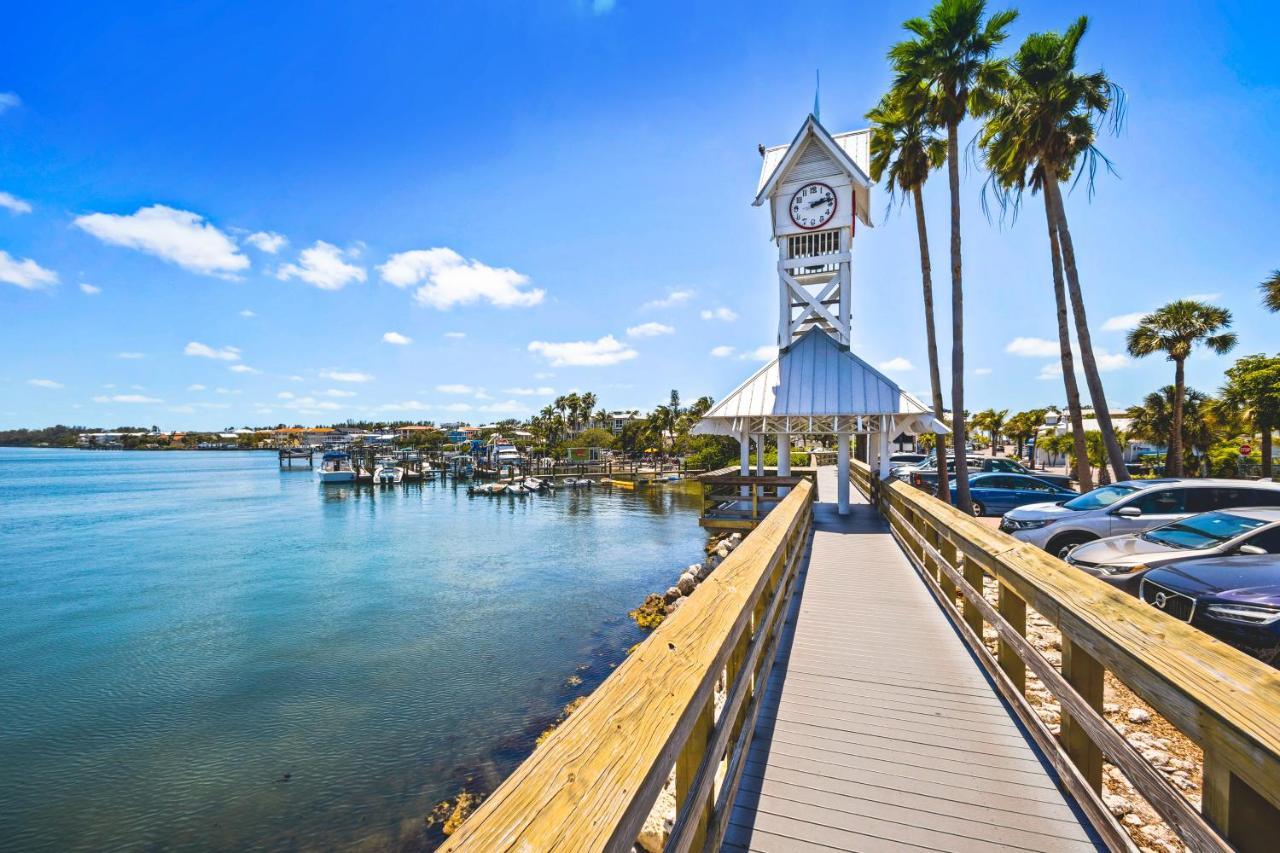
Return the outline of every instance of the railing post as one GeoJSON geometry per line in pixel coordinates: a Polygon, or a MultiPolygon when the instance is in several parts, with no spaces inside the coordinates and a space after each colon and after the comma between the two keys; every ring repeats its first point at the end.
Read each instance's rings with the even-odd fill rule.
{"type": "Polygon", "coordinates": [[[689,794],[696,780],[698,769],[707,749],[714,725],[714,693],[707,700],[698,715],[677,760],[676,769],[676,797],[677,809],[695,811],[690,819],[697,822],[691,849],[700,849],[705,839],[712,800],[710,795],[704,802],[689,802],[689,794]]]}
{"type": "MultiPolygon", "coordinates": [[[[953,568],[957,568],[955,546],[937,530],[933,528],[933,543],[945,562],[953,568]]],[[[939,580],[941,588],[949,603],[955,606],[956,599],[958,594],[958,588],[951,578],[939,569],[939,580]]]]}
{"type": "Polygon", "coordinates": [[[1247,853],[1275,850],[1276,839],[1280,837],[1280,811],[1235,774],[1223,757],[1226,749],[1212,736],[1204,744],[1202,813],[1237,850],[1247,853]]]}
{"type": "MultiPolygon", "coordinates": [[[[980,564],[964,555],[960,555],[959,559],[963,569],[963,576],[968,584],[974,589],[979,596],[984,595],[984,572],[980,564]]],[[[984,621],[981,612],[975,603],[966,598],[963,607],[964,620],[978,638],[982,638],[983,634],[984,621]]]]}
{"type": "MultiPolygon", "coordinates": [[[[1102,713],[1104,690],[1104,668],[1100,663],[1064,634],[1062,638],[1062,653],[1061,670],[1064,677],[1074,690],[1081,695],[1098,714],[1102,713]]],[[[1083,728],[1064,710],[1061,715],[1060,737],[1069,757],[1095,792],[1101,792],[1103,757],[1101,750],[1093,742],[1083,728]]]]}
{"type": "MultiPolygon", "coordinates": [[[[1018,634],[1025,636],[1026,630],[1026,602],[1002,582],[998,587],[998,610],[1000,614],[1018,634]]],[[[1001,638],[998,643],[998,664],[1020,692],[1025,693],[1025,664],[1012,646],[1001,638]]]]}

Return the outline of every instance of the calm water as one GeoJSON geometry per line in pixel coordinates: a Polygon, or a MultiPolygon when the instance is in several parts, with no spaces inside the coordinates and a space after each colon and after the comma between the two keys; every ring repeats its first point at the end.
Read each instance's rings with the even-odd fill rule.
{"type": "Polygon", "coordinates": [[[532,739],[565,702],[598,683],[639,635],[624,613],[700,555],[703,542],[693,499],[674,490],[569,492],[522,498],[471,498],[449,484],[378,488],[320,486],[309,472],[279,473],[273,453],[47,451],[0,449],[0,849],[44,850],[404,847],[420,844],[423,815],[466,781],[488,789],[531,750],[532,739]],[[565,683],[575,673],[586,682],[576,689],[565,683]]]}

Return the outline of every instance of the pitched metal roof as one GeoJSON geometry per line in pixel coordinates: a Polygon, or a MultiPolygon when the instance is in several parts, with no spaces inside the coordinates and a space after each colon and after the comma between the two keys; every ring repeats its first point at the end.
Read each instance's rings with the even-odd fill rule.
{"type": "MultiPolygon", "coordinates": [[[[753,204],[758,206],[787,168],[792,157],[787,156],[793,152],[798,155],[803,147],[800,143],[810,136],[825,149],[852,175],[855,184],[867,190],[872,183],[869,177],[869,130],[853,131],[831,135],[817,119],[810,114],[790,144],[765,149],[761,171],[753,204]]],[[[870,218],[860,212],[860,218],[870,226],[870,218]]]]}

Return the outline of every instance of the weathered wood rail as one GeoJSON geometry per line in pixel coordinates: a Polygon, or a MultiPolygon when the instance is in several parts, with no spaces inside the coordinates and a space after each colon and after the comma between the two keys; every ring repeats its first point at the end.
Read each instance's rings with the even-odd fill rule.
{"type": "Polygon", "coordinates": [[[812,499],[817,501],[815,473],[811,472],[795,476],[757,475],[740,476],[737,468],[727,468],[701,475],[697,477],[702,489],[702,509],[700,523],[703,527],[721,530],[751,530],[787,496],[787,492],[805,479],[816,488],[812,499]]]}
{"type": "Polygon", "coordinates": [[[896,481],[879,481],[863,463],[853,462],[850,480],[877,506],[939,602],[1105,840],[1115,849],[1132,848],[1099,799],[1104,760],[1115,765],[1192,850],[1273,851],[1280,845],[1280,674],[1270,667],[1012,537],[987,528],[947,504],[896,481]],[[1197,812],[1102,716],[1104,676],[1107,671],[1204,750],[1203,809],[1197,812]],[[1062,664],[1059,670],[1025,639],[1027,607],[1033,608],[1062,632],[1062,664]],[[1056,738],[1033,711],[1025,698],[1026,672],[1035,674],[1061,705],[1061,736],[1056,738]],[[993,656],[983,641],[984,624],[998,633],[998,650],[993,656]],[[987,578],[998,583],[998,603],[992,606],[982,591],[987,578]]]}
{"type": "Polygon", "coordinates": [[[660,791],[675,771],[677,815],[667,846],[669,850],[717,849],[728,825],[732,799],[744,767],[764,691],[776,655],[781,624],[812,529],[813,484],[798,477],[787,496],[690,597],[649,636],[447,841],[442,849],[452,851],[627,851],[633,845],[660,791]],[[725,685],[724,705],[716,712],[716,683],[725,685]]]}

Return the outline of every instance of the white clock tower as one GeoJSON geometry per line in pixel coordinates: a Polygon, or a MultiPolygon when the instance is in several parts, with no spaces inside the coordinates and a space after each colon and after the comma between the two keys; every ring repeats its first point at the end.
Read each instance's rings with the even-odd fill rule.
{"type": "Polygon", "coordinates": [[[772,232],[779,251],[778,272],[780,290],[777,346],[785,347],[813,326],[823,329],[847,349],[851,343],[851,250],[858,220],[870,228],[869,130],[831,135],[812,114],[790,144],[764,150],[761,175],[754,204],[758,206],[768,202],[772,216],[772,232]]]}

